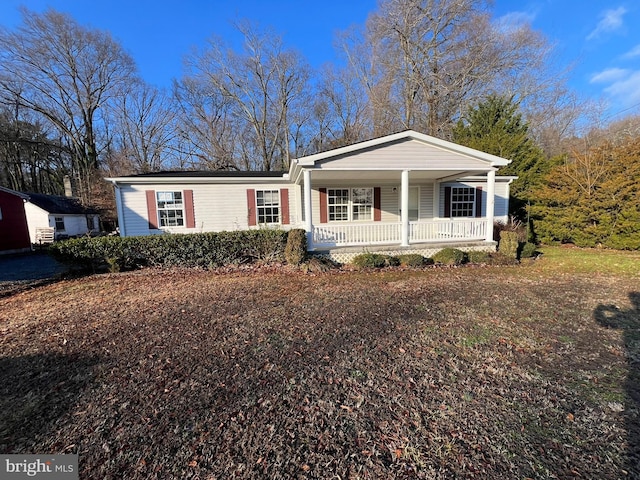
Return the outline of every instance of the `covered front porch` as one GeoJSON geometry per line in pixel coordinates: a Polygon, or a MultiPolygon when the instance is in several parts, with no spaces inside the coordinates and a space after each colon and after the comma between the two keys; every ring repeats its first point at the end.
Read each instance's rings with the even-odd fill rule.
{"type": "Polygon", "coordinates": [[[394,246],[407,247],[418,244],[447,244],[451,245],[484,242],[493,246],[493,225],[495,217],[495,170],[490,170],[480,175],[466,177],[445,175],[440,172],[411,171],[353,172],[322,171],[307,169],[302,172],[303,228],[307,231],[309,251],[346,247],[394,246]],[[357,220],[347,214],[338,221],[332,215],[332,192],[349,192],[350,190],[371,192],[370,205],[349,204],[348,208],[360,212],[357,220]],[[452,187],[465,191],[469,198],[468,216],[451,216],[461,212],[455,210],[455,189],[452,196],[452,187]],[[371,210],[370,218],[365,216],[371,210]],[[459,183],[462,178],[467,183],[459,183]]]}
{"type": "Polygon", "coordinates": [[[494,246],[493,225],[496,218],[496,201],[498,201],[498,218],[507,213],[509,177],[496,177],[497,168],[509,164],[508,160],[414,132],[408,131],[294,160],[289,178],[299,187],[298,200],[301,207],[301,224],[307,233],[309,251],[350,247],[395,246],[405,250],[415,245],[432,244],[494,246]]]}

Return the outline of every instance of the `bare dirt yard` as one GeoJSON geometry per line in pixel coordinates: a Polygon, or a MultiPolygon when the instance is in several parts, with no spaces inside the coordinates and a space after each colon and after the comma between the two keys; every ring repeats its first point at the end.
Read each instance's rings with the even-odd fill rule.
{"type": "Polygon", "coordinates": [[[0,298],[0,453],[79,453],[81,479],[191,479],[262,478],[383,479],[387,478],[578,479],[640,478],[640,276],[545,268],[545,257],[533,264],[515,267],[461,268],[305,274],[280,268],[227,272],[149,270],[65,280],[0,298]]]}

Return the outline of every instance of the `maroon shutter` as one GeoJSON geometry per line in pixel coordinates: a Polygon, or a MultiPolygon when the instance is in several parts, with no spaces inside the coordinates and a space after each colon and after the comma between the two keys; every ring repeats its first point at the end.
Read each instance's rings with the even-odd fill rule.
{"type": "Polygon", "coordinates": [[[248,221],[248,225],[253,226],[257,225],[257,215],[256,208],[255,189],[247,189],[247,199],[248,221]]]}
{"type": "Polygon", "coordinates": [[[186,227],[189,228],[195,228],[194,202],[193,201],[193,190],[186,190],[183,192],[185,213],[186,227]]]}
{"type": "Polygon", "coordinates": [[[148,219],[148,223],[149,229],[158,229],[157,206],[156,199],[156,195],[154,190],[145,190],[146,196],[147,209],[148,219]]]}
{"type": "Polygon", "coordinates": [[[374,187],[374,200],[373,198],[374,206],[374,216],[373,220],[377,222],[381,221],[381,188],[379,187],[374,187]]]}
{"type": "Polygon", "coordinates": [[[320,223],[328,223],[327,195],[327,188],[319,188],[319,193],[320,215],[320,223]]]}
{"type": "Polygon", "coordinates": [[[284,188],[280,190],[280,198],[281,218],[281,222],[284,226],[290,224],[289,203],[289,198],[288,189],[284,188]]]}
{"type": "Polygon", "coordinates": [[[479,218],[480,217],[482,216],[482,188],[483,187],[480,186],[476,187],[475,196],[475,217],[479,218]]]}
{"type": "Polygon", "coordinates": [[[448,186],[444,188],[444,217],[448,217],[447,218],[451,216],[451,188],[452,187],[448,186]]]}

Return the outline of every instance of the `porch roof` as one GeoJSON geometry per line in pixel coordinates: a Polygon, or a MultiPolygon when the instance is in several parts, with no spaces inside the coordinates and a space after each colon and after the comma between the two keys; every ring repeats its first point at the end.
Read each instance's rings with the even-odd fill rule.
{"type": "MultiPolygon", "coordinates": [[[[401,132],[292,160],[292,169],[296,167],[317,168],[345,168],[353,164],[344,160],[348,158],[357,161],[367,160],[375,162],[375,169],[391,169],[396,170],[401,167],[391,154],[386,156],[386,152],[404,155],[403,160],[411,164],[411,168],[417,168],[425,170],[439,170],[456,167],[464,171],[472,170],[474,166],[476,170],[485,171],[510,164],[510,160],[410,130],[401,132]],[[381,156],[378,152],[384,152],[381,156]]],[[[362,162],[365,170],[369,162],[362,162]]]]}

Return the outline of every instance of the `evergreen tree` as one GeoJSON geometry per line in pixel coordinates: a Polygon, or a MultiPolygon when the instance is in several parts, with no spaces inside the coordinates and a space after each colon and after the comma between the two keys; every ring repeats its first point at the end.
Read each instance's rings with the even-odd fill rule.
{"type": "Polygon", "coordinates": [[[547,243],[570,242],[583,247],[601,246],[619,249],[640,249],[640,139],[635,139],[615,148],[606,144],[583,153],[576,151],[563,163],[552,168],[545,178],[545,183],[534,193],[532,213],[540,240],[547,243]]]}
{"type": "Polygon", "coordinates": [[[453,131],[453,140],[462,145],[511,160],[511,164],[500,169],[499,174],[518,176],[511,186],[510,214],[525,220],[527,216],[526,205],[530,199],[532,190],[540,185],[540,180],[549,167],[542,151],[528,135],[528,125],[523,119],[518,105],[513,98],[492,94],[477,106],[468,110],[464,118],[459,120],[453,131]]]}

